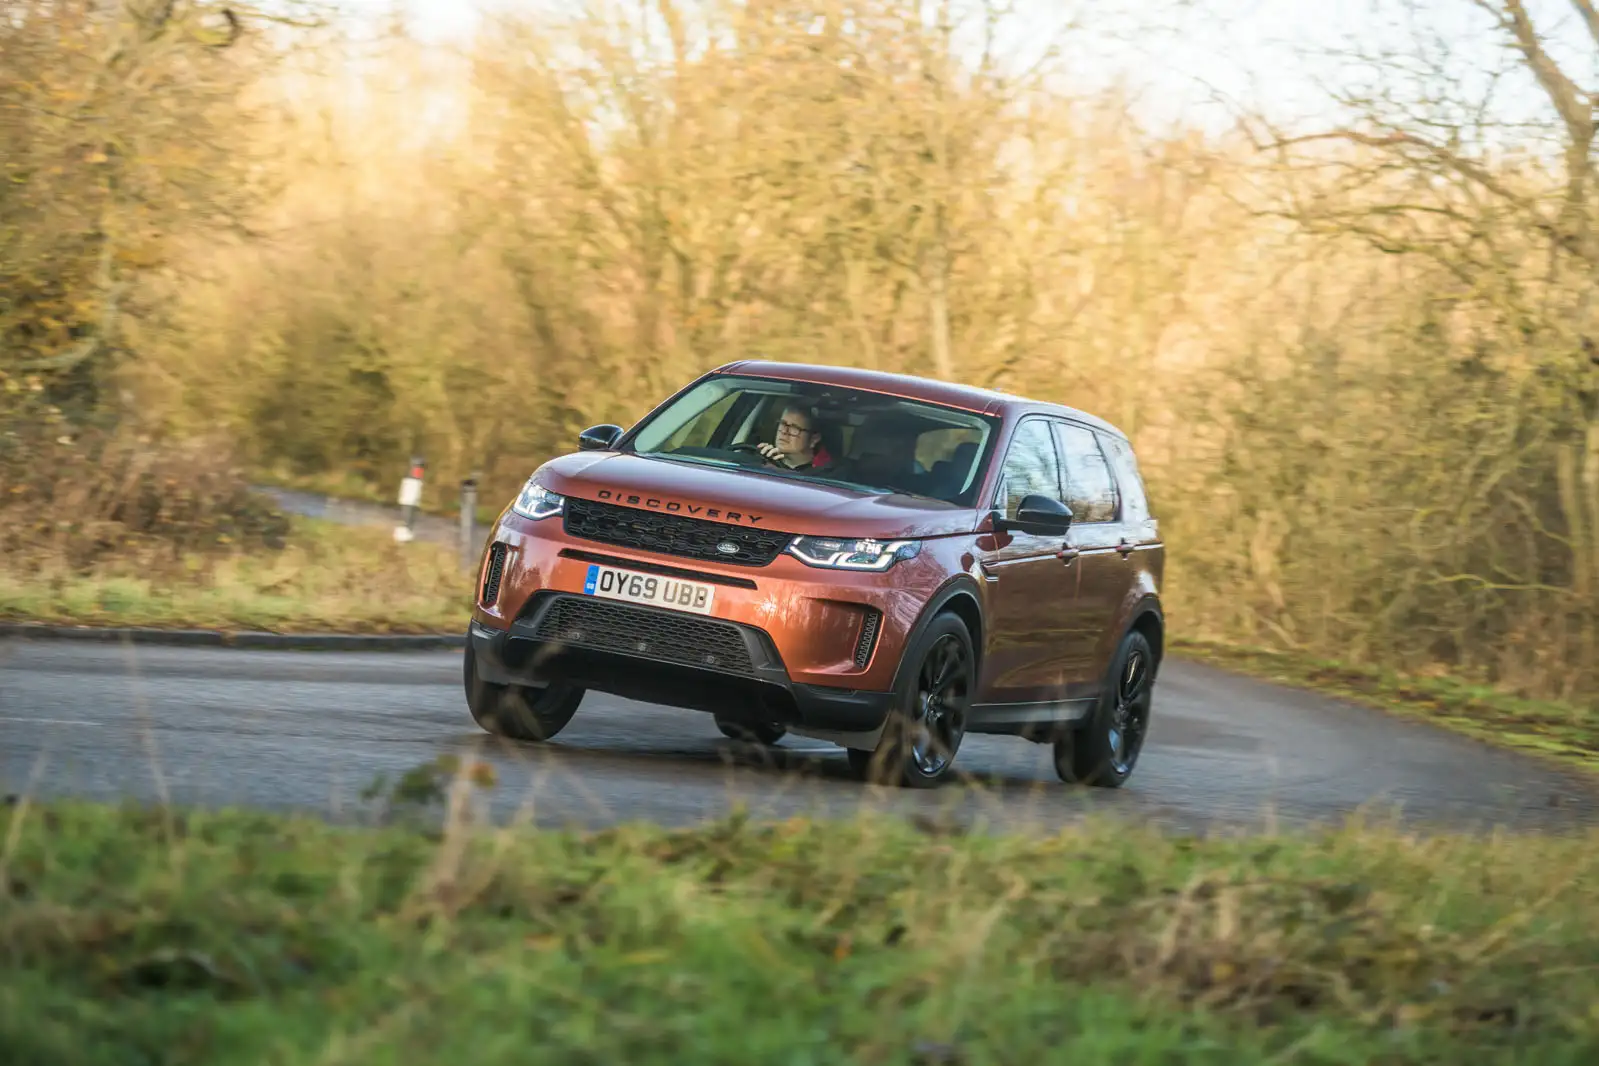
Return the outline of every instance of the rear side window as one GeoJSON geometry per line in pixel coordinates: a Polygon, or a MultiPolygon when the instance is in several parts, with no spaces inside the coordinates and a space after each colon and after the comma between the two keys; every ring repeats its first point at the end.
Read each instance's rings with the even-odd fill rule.
{"type": "Polygon", "coordinates": [[[1002,474],[999,502],[1006,518],[1015,518],[1022,500],[1028,495],[1039,494],[1058,500],[1061,494],[1058,458],[1048,425],[1042,418],[1031,418],[1020,423],[1007,453],[1002,474]]]}
{"type": "Polygon", "coordinates": [[[1106,435],[1102,439],[1102,443],[1116,473],[1123,500],[1123,520],[1134,523],[1145,522],[1152,517],[1152,506],[1138,466],[1136,456],[1129,442],[1123,439],[1106,435]]]}
{"type": "Polygon", "coordinates": [[[1074,513],[1074,522],[1087,523],[1111,522],[1117,520],[1118,500],[1116,485],[1109,463],[1100,446],[1098,434],[1080,425],[1060,423],[1056,427],[1061,437],[1067,488],[1066,501],[1074,513]]]}

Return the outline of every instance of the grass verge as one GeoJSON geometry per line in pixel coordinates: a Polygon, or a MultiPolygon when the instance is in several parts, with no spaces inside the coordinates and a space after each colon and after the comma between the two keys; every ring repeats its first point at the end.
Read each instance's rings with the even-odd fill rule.
{"type": "Polygon", "coordinates": [[[1278,839],[1190,839],[1097,822],[1051,839],[932,835],[892,822],[746,824],[737,819],[690,832],[631,827],[584,835],[475,828],[466,817],[445,818],[442,833],[402,827],[351,829],[270,816],[18,804],[0,865],[0,1042],[17,1062],[96,1064],[522,1063],[877,1064],[1084,1062],[1158,1064],[1591,1063],[1599,1049],[1599,839],[1415,839],[1366,829],[1278,839]]]}
{"type": "Polygon", "coordinates": [[[1489,687],[1450,678],[1415,678],[1375,668],[1313,658],[1263,649],[1175,639],[1169,645],[1174,655],[1267,680],[1348,698],[1371,706],[1426,721],[1472,737],[1555,759],[1563,764],[1599,774],[1599,708],[1519,698],[1489,687]]]}
{"type": "Polygon", "coordinates": [[[90,625],[267,630],[279,632],[420,633],[462,633],[469,619],[473,577],[461,571],[456,551],[430,543],[395,544],[389,529],[343,526],[294,517],[283,550],[199,555],[156,561],[134,557],[109,557],[88,573],[74,572],[45,558],[0,562],[0,620],[90,625]]]}

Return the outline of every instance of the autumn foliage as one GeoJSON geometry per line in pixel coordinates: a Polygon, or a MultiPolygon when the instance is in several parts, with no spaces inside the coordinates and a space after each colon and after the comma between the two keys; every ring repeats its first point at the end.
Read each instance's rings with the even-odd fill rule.
{"type": "Polygon", "coordinates": [[[567,17],[503,16],[458,53],[387,35],[373,46],[200,3],[125,5],[4,0],[0,42],[0,369],[70,415],[135,427],[156,445],[219,434],[258,475],[390,492],[408,454],[426,454],[434,504],[472,471],[497,501],[590,423],[632,421],[695,373],[746,355],[843,363],[945,377],[1071,403],[1117,422],[1135,439],[1171,546],[1170,611],[1180,634],[1489,680],[1525,694],[1591,699],[1599,690],[1599,367],[1591,297],[1593,129],[1515,0],[1457,0],[1543,106],[1543,155],[1500,153],[1462,83],[1439,82],[1461,107],[1446,109],[1373,57],[1376,92],[1348,96],[1322,138],[1297,140],[1250,114],[1227,136],[1146,131],[1119,96],[1066,89],[1074,38],[1026,65],[998,45],[1008,24],[995,5],[910,5],[889,0],[588,1],[567,17]]]}

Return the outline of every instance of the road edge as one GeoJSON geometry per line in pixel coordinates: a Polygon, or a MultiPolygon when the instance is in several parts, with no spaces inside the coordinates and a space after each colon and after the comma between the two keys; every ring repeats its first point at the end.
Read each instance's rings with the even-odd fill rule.
{"type": "MultiPolygon", "coordinates": [[[[1504,730],[1465,714],[1441,712],[1426,693],[1418,699],[1392,691],[1365,691],[1333,682],[1311,680],[1264,664],[1273,661],[1279,664],[1304,663],[1291,655],[1260,648],[1209,641],[1183,640],[1171,644],[1170,656],[1240,677],[1341,701],[1382,713],[1399,720],[1425,725],[1497,750],[1534,758],[1550,768],[1576,772],[1599,781],[1599,757],[1561,745],[1553,746],[1538,742],[1537,735],[1504,730]]],[[[1427,682],[1417,681],[1414,686],[1425,690],[1427,682]]]]}
{"type": "MultiPolygon", "coordinates": [[[[269,631],[124,626],[120,627],[0,622],[0,639],[50,641],[259,650],[347,652],[404,652],[463,649],[466,633],[386,634],[334,633],[281,633],[269,631]]],[[[1567,750],[1554,750],[1513,734],[1492,730],[1473,720],[1435,712],[1390,693],[1356,692],[1335,684],[1315,683],[1240,661],[1229,662],[1216,654],[1217,649],[1242,650],[1200,641],[1178,641],[1170,649],[1172,656],[1244,677],[1341,700],[1415,722],[1421,722],[1495,748],[1537,758],[1551,766],[1583,772],[1591,778],[1599,777],[1599,760],[1567,750]]]]}
{"type": "Polygon", "coordinates": [[[0,639],[121,643],[183,647],[210,647],[261,650],[343,651],[391,651],[452,650],[464,647],[465,634],[400,634],[284,633],[250,630],[238,631],[214,629],[170,629],[155,627],[112,627],[53,625],[38,623],[0,623],[0,639]]]}

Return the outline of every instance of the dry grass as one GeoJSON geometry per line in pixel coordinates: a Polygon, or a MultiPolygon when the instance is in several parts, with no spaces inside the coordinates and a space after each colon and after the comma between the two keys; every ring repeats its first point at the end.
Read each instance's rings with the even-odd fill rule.
{"type": "Polygon", "coordinates": [[[454,550],[430,543],[395,544],[389,528],[342,526],[285,515],[270,498],[253,491],[230,443],[212,438],[166,439],[138,433],[135,429],[75,426],[34,390],[20,390],[21,401],[0,416],[0,619],[80,624],[352,632],[461,632],[469,615],[472,583],[454,550]]]}
{"type": "Polygon", "coordinates": [[[469,618],[472,584],[453,550],[429,543],[396,544],[387,529],[337,526],[295,517],[280,550],[196,553],[175,558],[162,551],[158,564],[137,554],[110,555],[84,571],[47,559],[0,558],[0,618],[13,621],[291,632],[408,633],[463,632],[469,618]]]}

